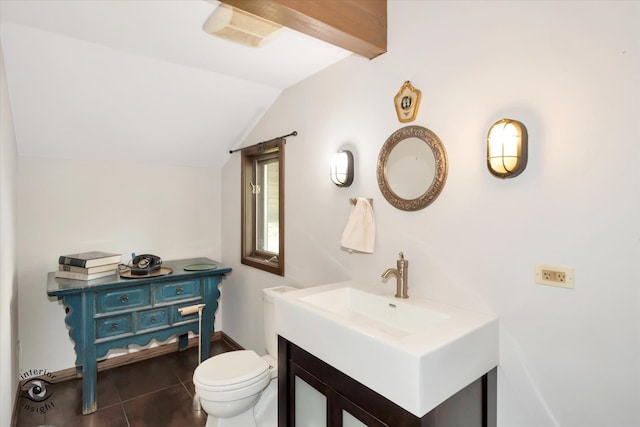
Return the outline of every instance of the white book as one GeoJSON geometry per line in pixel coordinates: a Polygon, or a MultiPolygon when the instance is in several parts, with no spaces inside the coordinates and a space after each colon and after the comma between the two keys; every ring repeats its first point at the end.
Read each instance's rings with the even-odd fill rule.
{"type": "Polygon", "coordinates": [[[113,270],[117,270],[119,263],[110,264],[99,266],[87,268],[72,266],[71,265],[59,264],[58,270],[61,271],[72,272],[86,274],[93,274],[113,270]]]}
{"type": "Polygon", "coordinates": [[[77,280],[90,280],[108,276],[113,275],[117,273],[117,268],[116,270],[112,270],[90,274],[86,274],[68,271],[59,271],[55,272],[55,277],[60,278],[72,279],[77,280]]]}

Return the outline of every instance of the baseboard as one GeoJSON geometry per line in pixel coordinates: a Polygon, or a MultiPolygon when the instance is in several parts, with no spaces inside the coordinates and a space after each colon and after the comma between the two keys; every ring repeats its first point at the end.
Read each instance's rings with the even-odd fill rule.
{"type": "Polygon", "coordinates": [[[17,422],[19,405],[20,392],[23,381],[19,381],[18,383],[18,387],[16,389],[16,394],[13,407],[13,411],[11,419],[11,426],[13,427],[17,426],[17,422]]]}
{"type": "MultiPolygon", "coordinates": [[[[97,370],[98,372],[164,355],[179,351],[177,340],[176,342],[125,354],[124,355],[101,360],[97,362],[97,370]]],[[[80,371],[75,367],[52,372],[56,382],[77,378],[82,376],[80,371]]],[[[236,350],[241,350],[244,348],[221,331],[216,331],[211,336],[211,343],[220,340],[236,350]]],[[[187,348],[198,347],[198,336],[189,338],[187,348]]],[[[19,385],[18,390],[22,384],[22,381],[19,385]]]]}
{"type": "Polygon", "coordinates": [[[225,342],[228,346],[232,347],[235,350],[244,350],[244,347],[243,347],[227,335],[222,332],[221,331],[221,335],[220,339],[225,342]]]}

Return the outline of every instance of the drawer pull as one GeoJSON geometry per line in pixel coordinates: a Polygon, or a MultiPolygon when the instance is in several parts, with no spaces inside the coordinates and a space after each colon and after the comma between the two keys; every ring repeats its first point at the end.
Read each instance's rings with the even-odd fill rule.
{"type": "Polygon", "coordinates": [[[115,331],[116,330],[118,329],[119,325],[117,323],[113,323],[111,326],[111,329],[115,331]]]}
{"type": "Polygon", "coordinates": [[[183,293],[183,289],[182,287],[178,287],[176,290],[176,295],[181,295],[183,293]]]}
{"type": "Polygon", "coordinates": [[[121,296],[120,300],[122,304],[127,304],[129,299],[127,295],[125,294],[121,296]]]}
{"type": "Polygon", "coordinates": [[[156,317],[155,315],[151,317],[150,320],[152,323],[156,322],[156,317]]]}

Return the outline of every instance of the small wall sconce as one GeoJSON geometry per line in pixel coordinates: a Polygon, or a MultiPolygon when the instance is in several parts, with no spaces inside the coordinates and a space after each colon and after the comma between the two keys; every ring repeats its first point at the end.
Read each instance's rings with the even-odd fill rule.
{"type": "Polygon", "coordinates": [[[354,166],[353,156],[351,152],[347,150],[340,150],[333,155],[331,159],[330,174],[332,182],[340,187],[347,187],[351,185],[353,181],[354,171],[353,172],[354,166]]]}
{"type": "Polygon", "coordinates": [[[506,119],[502,119],[491,126],[487,135],[487,165],[490,172],[495,176],[502,178],[512,178],[519,175],[526,167],[527,163],[528,141],[528,136],[526,128],[522,123],[516,120],[506,119]]]}

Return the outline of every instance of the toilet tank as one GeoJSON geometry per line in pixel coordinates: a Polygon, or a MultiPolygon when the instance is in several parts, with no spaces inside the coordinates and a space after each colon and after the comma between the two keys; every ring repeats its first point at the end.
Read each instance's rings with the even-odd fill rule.
{"type": "Polygon", "coordinates": [[[263,304],[264,326],[264,333],[266,349],[267,353],[277,360],[277,334],[275,329],[274,296],[277,294],[292,291],[298,289],[290,286],[280,286],[263,289],[263,304]]]}

